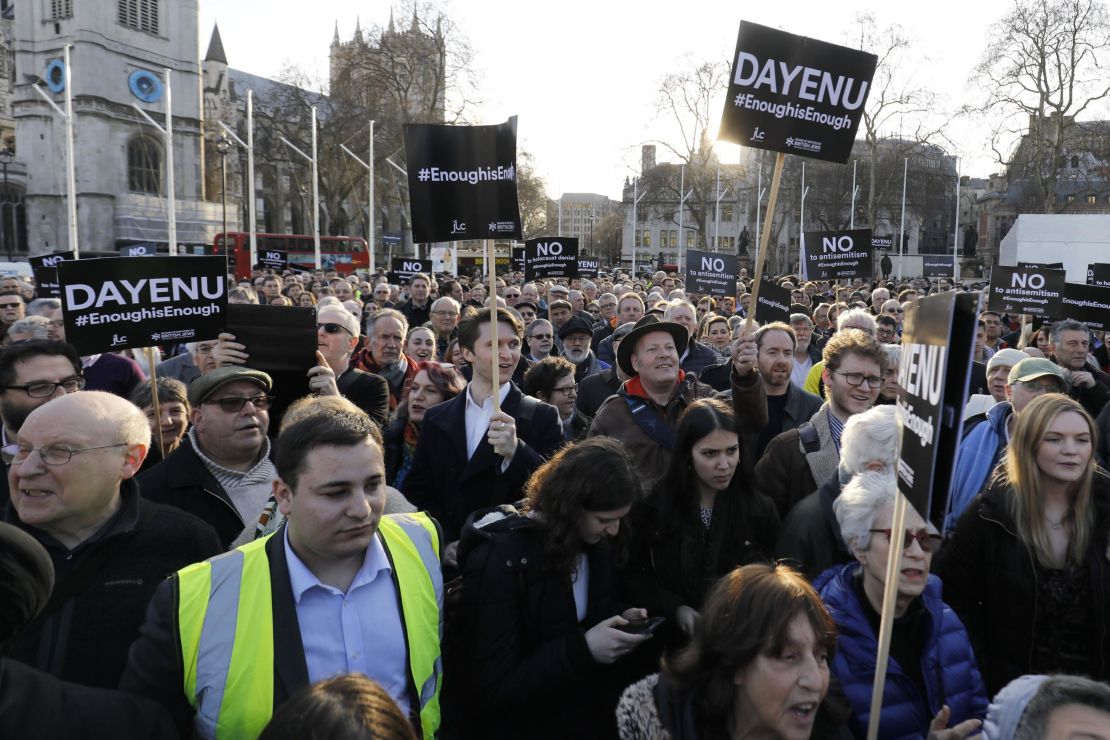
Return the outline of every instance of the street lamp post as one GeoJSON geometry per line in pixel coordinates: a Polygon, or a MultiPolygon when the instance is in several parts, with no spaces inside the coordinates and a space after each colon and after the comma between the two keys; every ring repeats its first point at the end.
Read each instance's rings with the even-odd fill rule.
{"type": "Polygon", "coordinates": [[[230,148],[230,140],[223,134],[216,143],[216,148],[221,158],[221,177],[222,181],[221,190],[223,237],[222,236],[223,246],[226,255],[228,242],[227,231],[227,209],[226,188],[227,184],[226,169],[226,158],[230,148]]]}
{"type": "Polygon", "coordinates": [[[14,153],[8,148],[4,148],[0,153],[0,164],[3,174],[3,192],[0,200],[0,234],[3,244],[3,250],[11,260],[12,254],[12,245],[9,236],[9,225],[14,226],[14,219],[12,215],[12,202],[8,187],[8,167],[14,157],[14,153]]]}

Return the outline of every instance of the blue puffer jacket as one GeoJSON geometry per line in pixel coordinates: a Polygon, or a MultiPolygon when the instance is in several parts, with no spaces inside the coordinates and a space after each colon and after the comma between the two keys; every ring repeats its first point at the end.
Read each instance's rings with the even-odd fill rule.
{"type": "MultiPolygon", "coordinates": [[[[923,595],[928,620],[927,641],[922,652],[922,668],[929,696],[921,696],[911,679],[892,658],[887,669],[879,737],[885,740],[919,740],[927,735],[929,724],[945,703],[952,711],[950,727],[969,719],[983,719],[988,709],[988,699],[966,630],[954,611],[941,601],[941,581],[931,574],[923,595]]],[[[877,638],[852,585],[858,563],[834,566],[823,573],[814,583],[837,625],[839,631],[837,652],[831,666],[832,673],[841,683],[853,711],[849,726],[856,737],[866,737],[877,650],[877,638]]]]}
{"type": "Polygon", "coordinates": [[[945,520],[945,533],[953,531],[959,518],[975,497],[985,490],[991,473],[997,464],[1006,446],[1006,424],[1013,411],[1012,405],[1006,401],[997,404],[986,412],[986,419],[966,432],[958,448],[949,502],[949,508],[945,520]]]}

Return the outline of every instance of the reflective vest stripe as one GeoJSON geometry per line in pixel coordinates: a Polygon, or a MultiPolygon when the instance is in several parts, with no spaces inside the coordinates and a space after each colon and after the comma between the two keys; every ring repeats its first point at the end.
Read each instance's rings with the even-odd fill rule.
{"type": "Polygon", "coordinates": [[[195,708],[195,687],[197,655],[200,641],[200,632],[206,613],[210,591],[211,564],[207,561],[191,565],[180,571],[178,575],[178,632],[183,662],[184,684],[185,696],[195,708]],[[196,619],[184,619],[184,615],[197,615],[196,619]]]}
{"type": "Polygon", "coordinates": [[[438,555],[438,536],[433,523],[426,517],[399,516],[382,518],[379,528],[389,547],[399,583],[407,586],[400,589],[401,606],[408,640],[410,674],[419,693],[421,727],[424,738],[433,738],[440,722],[439,691],[442,672],[440,646],[442,625],[441,614],[443,587],[438,555]],[[431,548],[417,546],[430,540],[431,548]]]}
{"type": "Polygon", "coordinates": [[[251,708],[247,713],[231,706],[230,711],[219,711],[216,736],[230,738],[255,737],[262,732],[273,713],[274,692],[273,687],[274,645],[273,615],[270,570],[263,543],[257,550],[257,554],[244,558],[240,586],[247,594],[228,594],[220,603],[238,603],[237,610],[233,606],[228,612],[237,612],[233,635],[253,636],[255,639],[235,639],[230,654],[231,658],[226,675],[225,691],[237,702],[251,708]],[[269,666],[270,679],[265,682],[256,680],[255,674],[259,666],[269,666]]]}

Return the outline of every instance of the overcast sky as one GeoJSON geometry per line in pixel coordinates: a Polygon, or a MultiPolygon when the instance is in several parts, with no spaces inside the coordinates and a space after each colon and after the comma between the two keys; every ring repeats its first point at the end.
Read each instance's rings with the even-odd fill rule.
{"type": "MultiPolygon", "coordinates": [[[[853,0],[746,3],[699,0],[668,1],[560,0],[553,2],[509,0],[454,0],[442,6],[471,43],[482,82],[483,105],[471,115],[484,123],[498,122],[513,114],[519,115],[520,146],[532,152],[552,198],[563,192],[598,192],[618,199],[624,178],[637,173],[641,143],[673,134],[671,121],[655,113],[656,92],[665,73],[698,61],[731,59],[741,19],[841,44],[856,12],[873,11],[881,25],[900,23],[915,41],[917,79],[937,92],[945,111],[973,101],[967,81],[985,46],[991,24],[1005,13],[1010,4],[943,1],[919,3],[878,3],[853,0]]],[[[364,27],[388,22],[390,5],[380,1],[326,0],[310,3],[287,0],[200,0],[200,50],[203,55],[214,23],[218,22],[231,67],[275,78],[289,63],[327,77],[328,50],[337,21],[342,39],[350,39],[358,16],[364,27]]],[[[1000,168],[990,156],[982,125],[957,120],[948,127],[964,174],[983,177],[1000,168]]],[[[722,151],[722,158],[738,156],[735,147],[722,151]]],[[[397,23],[409,24],[398,5],[397,23]]]]}

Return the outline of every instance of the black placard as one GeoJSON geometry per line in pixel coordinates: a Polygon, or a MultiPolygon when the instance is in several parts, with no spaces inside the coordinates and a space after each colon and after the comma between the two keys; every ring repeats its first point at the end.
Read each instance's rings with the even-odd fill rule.
{"type": "Polygon", "coordinates": [[[596,278],[598,275],[600,267],[600,261],[598,260],[585,259],[579,258],[578,263],[579,276],[586,278],[596,278]]]}
{"type": "Polygon", "coordinates": [[[870,228],[841,231],[809,232],[804,234],[804,255],[807,280],[824,280],[869,278],[873,276],[873,245],[870,228]]]}
{"type": "Polygon", "coordinates": [[[391,270],[389,278],[390,283],[403,285],[408,284],[413,275],[420,273],[430,275],[432,271],[432,260],[422,260],[414,258],[400,257],[394,257],[391,261],[391,270]]]}
{"type": "Polygon", "coordinates": [[[778,321],[789,323],[791,291],[766,280],[761,280],[755,313],[755,321],[760,325],[778,321]]]}
{"type": "Polygon", "coordinates": [[[848,162],[877,63],[875,55],[748,22],[741,22],[718,139],[741,145],[841,163],[848,162]]]}
{"type": "Polygon", "coordinates": [[[525,279],[530,282],[539,279],[564,278],[579,278],[578,265],[578,239],[570,237],[541,237],[525,241],[525,279]]]}
{"type": "Polygon", "coordinates": [[[262,267],[282,271],[288,269],[288,252],[285,250],[267,248],[258,250],[258,262],[262,267]]]}
{"type": "Polygon", "coordinates": [[[685,254],[686,258],[686,289],[688,293],[719,296],[735,296],[737,279],[737,255],[687,249],[685,254]]]}
{"type": "Polygon", "coordinates": [[[227,303],[226,258],[218,256],[131,257],[67,260],[58,263],[67,341],[83,355],[161,344],[215,339],[224,325],[227,303]]]}
{"type": "Polygon", "coordinates": [[[871,240],[871,244],[874,252],[890,251],[893,247],[893,237],[885,236],[875,236],[873,233],[871,240]]]}
{"type": "Polygon", "coordinates": [[[923,255],[923,277],[928,278],[944,278],[953,276],[954,266],[954,257],[950,255],[923,255]]]}
{"type": "Polygon", "coordinates": [[[1093,329],[1100,330],[1105,330],[1110,323],[1110,287],[1067,283],[1065,287],[1062,303],[1062,313],[1056,318],[1068,318],[1083,322],[1093,329]]]}
{"type": "Polygon", "coordinates": [[[127,257],[150,256],[156,256],[157,252],[157,248],[155,244],[151,243],[143,243],[124,246],[118,249],[120,256],[127,257]]]}
{"type": "Polygon", "coordinates": [[[1110,287],[1110,264],[1089,264],[1087,274],[1087,284],[1102,287],[1110,287]]]}
{"type": "Polygon", "coordinates": [[[511,257],[510,266],[512,271],[517,272],[517,271],[522,272],[525,270],[525,246],[514,246],[511,247],[511,257]]]}
{"type": "Polygon", "coordinates": [[[1062,312],[1062,298],[1065,287],[1065,271],[1057,269],[1044,269],[1023,264],[1013,267],[996,265],[992,268],[989,289],[988,309],[1005,313],[1027,314],[1048,317],[1059,316],[1062,312]]]}
{"type": "Polygon", "coordinates": [[[978,295],[949,292],[914,300],[904,316],[897,408],[897,416],[901,429],[900,455],[897,471],[899,487],[923,518],[934,523],[942,532],[953,474],[955,457],[971,371],[978,304],[978,295]]]}
{"type": "Polygon", "coordinates": [[[413,240],[419,243],[472,239],[505,238],[522,238],[516,183],[516,116],[501,124],[485,126],[462,126],[423,124],[404,124],[404,134],[413,240]]]}
{"type": "Polygon", "coordinates": [[[66,251],[44,255],[29,257],[28,261],[31,266],[35,281],[37,297],[46,297],[61,298],[61,287],[58,277],[57,264],[63,260],[72,259],[73,255],[72,251],[66,251]]]}

